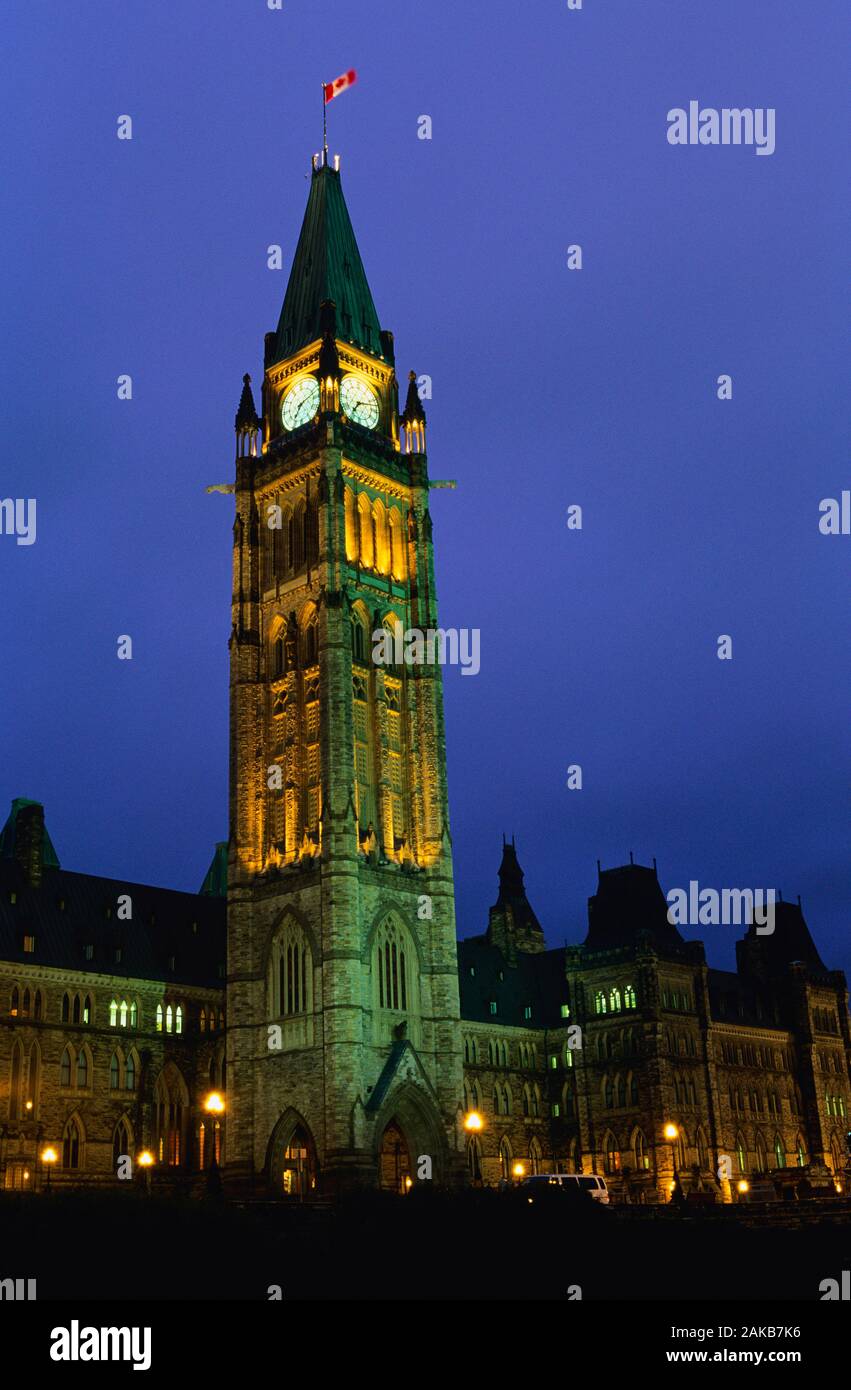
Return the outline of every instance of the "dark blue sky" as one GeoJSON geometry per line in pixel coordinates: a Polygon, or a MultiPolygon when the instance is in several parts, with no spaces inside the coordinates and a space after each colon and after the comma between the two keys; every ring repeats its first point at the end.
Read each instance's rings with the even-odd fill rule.
{"type": "MultiPolygon", "coordinates": [[[[849,969],[849,538],[819,535],[818,501],[851,486],[847,441],[848,49],[851,15],[846,1],[589,0],[575,13],[561,0],[401,6],[388,0],[285,0],[281,14],[257,0],[14,3],[6,10],[2,83],[5,319],[2,495],[38,498],[38,542],[27,549],[0,535],[2,798],[40,798],[64,866],[184,888],[196,888],[227,825],[227,694],[232,502],[203,488],[232,476],[232,422],[244,370],[261,377],[263,333],[276,325],[287,276],[265,268],[268,244],[293,252],[321,133],[320,84],[354,65],[361,80],[329,108],[330,150],[342,152],[344,188],[381,321],[395,332],[400,377],[412,366],[433,377],[429,444],[431,475],[459,479],[458,490],[432,496],[443,624],[482,629],[482,673],[446,676],[450,792],[461,935],[482,931],[495,891],[502,830],[515,833],[531,899],[553,944],[581,938],[596,865],[657,858],[663,886],[776,886],[801,897],[826,960],[849,969]],[[666,112],[694,98],[706,106],[775,107],[777,152],[668,145],[666,112]],[[133,374],[133,402],[116,400],[115,378],[133,374]],[[567,764],[583,765],[584,790],[565,789],[567,764]],[[566,246],[582,243],[584,270],[566,270],[566,246]],[[116,637],[133,635],[134,661],[116,660],[116,637]],[[584,506],[584,531],[566,530],[569,504],[584,506]],[[734,661],[716,659],[718,634],[733,635],[734,661]],[[732,374],[733,401],[716,401],[715,379],[732,374]],[[133,116],[133,142],[116,140],[116,118],[133,116]],[[432,142],[416,139],[419,115],[433,117],[432,142]]],[[[711,961],[730,965],[734,928],[704,928],[711,961]]]]}

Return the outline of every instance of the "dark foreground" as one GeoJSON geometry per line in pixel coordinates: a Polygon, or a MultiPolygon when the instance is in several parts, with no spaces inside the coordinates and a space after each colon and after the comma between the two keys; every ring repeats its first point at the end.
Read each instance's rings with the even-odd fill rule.
{"type": "Polygon", "coordinates": [[[530,1206],[520,1194],[499,1195],[485,1191],[449,1196],[419,1191],[404,1199],[369,1194],[328,1207],[265,1205],[238,1207],[220,1201],[150,1200],[139,1194],[25,1196],[0,1194],[0,1277],[37,1278],[39,1301],[136,1299],[269,1300],[271,1287],[280,1286],[282,1299],[576,1299],[578,1285],[583,1300],[820,1300],[820,1281],[840,1277],[851,1256],[851,1216],[841,1209],[748,1214],[749,1226],[735,1208],[691,1215],[666,1209],[602,1209],[591,1203],[555,1200],[530,1206]]]}

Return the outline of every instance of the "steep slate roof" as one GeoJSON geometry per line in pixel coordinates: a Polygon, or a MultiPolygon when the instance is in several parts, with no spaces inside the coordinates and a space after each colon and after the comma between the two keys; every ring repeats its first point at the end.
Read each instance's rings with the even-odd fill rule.
{"type": "MultiPolygon", "coordinates": [[[[12,801],[10,813],[0,835],[0,859],[14,857],[17,833],[17,825],[19,814],[24,808],[34,806],[41,807],[41,803],[25,798],[16,798],[12,801]]],[[[59,867],[60,862],[46,829],[44,828],[42,842],[42,862],[46,865],[53,867],[59,867]]]]}
{"type": "Polygon", "coordinates": [[[485,936],[463,939],[458,942],[459,987],[462,1020],[539,1029],[543,1027],[566,1026],[561,1016],[561,1005],[568,1002],[568,987],[565,979],[564,950],[557,949],[536,953],[517,952],[517,965],[511,965],[498,947],[489,945],[485,936]],[[531,1020],[523,1017],[526,1005],[532,1006],[531,1020]],[[490,1000],[497,1002],[496,1015],[490,1012],[490,1000]]]}
{"type": "Polygon", "coordinates": [[[102,974],[224,988],[224,979],[218,970],[226,961],[225,900],[44,867],[41,884],[34,887],[14,859],[0,859],[0,960],[21,963],[22,975],[28,966],[37,965],[102,974]],[[132,902],[132,920],[117,919],[117,899],[128,894],[132,902]],[[29,933],[35,937],[35,953],[23,952],[23,937],[29,933]],[[85,946],[94,946],[93,959],[85,959],[85,946]],[[121,963],[115,963],[115,948],[121,947],[121,963]],[[170,957],[175,956],[175,970],[169,968],[170,957]]]}
{"type": "Polygon", "coordinates": [[[774,904],[774,931],[770,934],[758,934],[755,923],[750,925],[746,934],[746,940],[757,940],[760,952],[773,968],[783,970],[785,966],[793,962],[803,962],[814,974],[827,974],[828,970],[821,959],[799,905],[781,901],[774,904]]]}
{"type": "Polygon", "coordinates": [[[337,309],[337,335],[377,355],[383,354],[378,318],[342,191],[339,173],[326,164],[312,171],[310,192],[277,330],[274,361],[279,361],[321,336],[320,307],[324,301],[334,301],[337,309]]]}
{"type": "Polygon", "coordinates": [[[668,921],[668,906],[655,869],[631,863],[627,865],[599,872],[597,893],[588,900],[589,930],[584,945],[587,950],[603,950],[635,945],[639,933],[648,933],[656,949],[662,952],[682,948],[685,943],[676,926],[668,921]]]}

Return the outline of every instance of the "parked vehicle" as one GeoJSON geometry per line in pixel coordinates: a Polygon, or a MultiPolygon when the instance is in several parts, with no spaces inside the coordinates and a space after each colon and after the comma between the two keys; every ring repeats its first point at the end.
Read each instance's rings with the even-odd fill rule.
{"type": "Polygon", "coordinates": [[[530,1202],[543,1195],[554,1196],[555,1190],[560,1189],[567,1194],[574,1193],[583,1193],[604,1204],[608,1204],[610,1199],[605,1179],[601,1176],[584,1174],[552,1173],[525,1177],[520,1184],[520,1188],[527,1196],[530,1202]]]}

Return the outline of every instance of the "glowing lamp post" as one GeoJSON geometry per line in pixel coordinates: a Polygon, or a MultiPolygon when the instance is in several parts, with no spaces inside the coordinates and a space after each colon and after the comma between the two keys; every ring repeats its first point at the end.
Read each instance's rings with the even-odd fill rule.
{"type": "Polygon", "coordinates": [[[144,1148],[136,1160],[140,1168],[145,1169],[145,1191],[150,1198],[150,1171],[153,1167],[153,1155],[148,1148],[144,1148]]]}
{"type": "Polygon", "coordinates": [[[665,1139],[671,1143],[673,1174],[673,1181],[671,1185],[671,1201],[680,1199],[684,1196],[677,1166],[676,1149],[679,1138],[679,1130],[677,1125],[673,1123],[667,1123],[663,1131],[665,1139]]]}
{"type": "Polygon", "coordinates": [[[525,1176],[525,1165],[521,1162],[514,1162],[512,1169],[512,1176],[518,1181],[525,1176]]]}
{"type": "Polygon", "coordinates": [[[464,1126],[470,1136],[469,1147],[471,1158],[471,1170],[474,1183],[481,1182],[481,1174],[476,1136],[483,1128],[484,1124],[481,1114],[475,1111],[471,1111],[465,1116],[464,1126]]]}
{"type": "Polygon", "coordinates": [[[51,1146],[47,1146],[41,1153],[42,1163],[47,1167],[47,1190],[50,1191],[51,1173],[52,1166],[58,1161],[58,1155],[56,1149],[51,1146]]]}
{"type": "Polygon", "coordinates": [[[743,1197],[748,1193],[750,1185],[746,1180],[742,1179],[737,1184],[737,1192],[743,1197]]]}
{"type": "MultiPolygon", "coordinates": [[[[225,1100],[220,1092],[214,1091],[208,1094],[204,1102],[204,1109],[207,1114],[214,1117],[221,1116],[225,1111],[225,1100]]],[[[213,1129],[213,1153],[210,1170],[217,1180],[218,1163],[220,1155],[220,1139],[221,1131],[219,1121],[216,1117],[213,1129]]]]}

